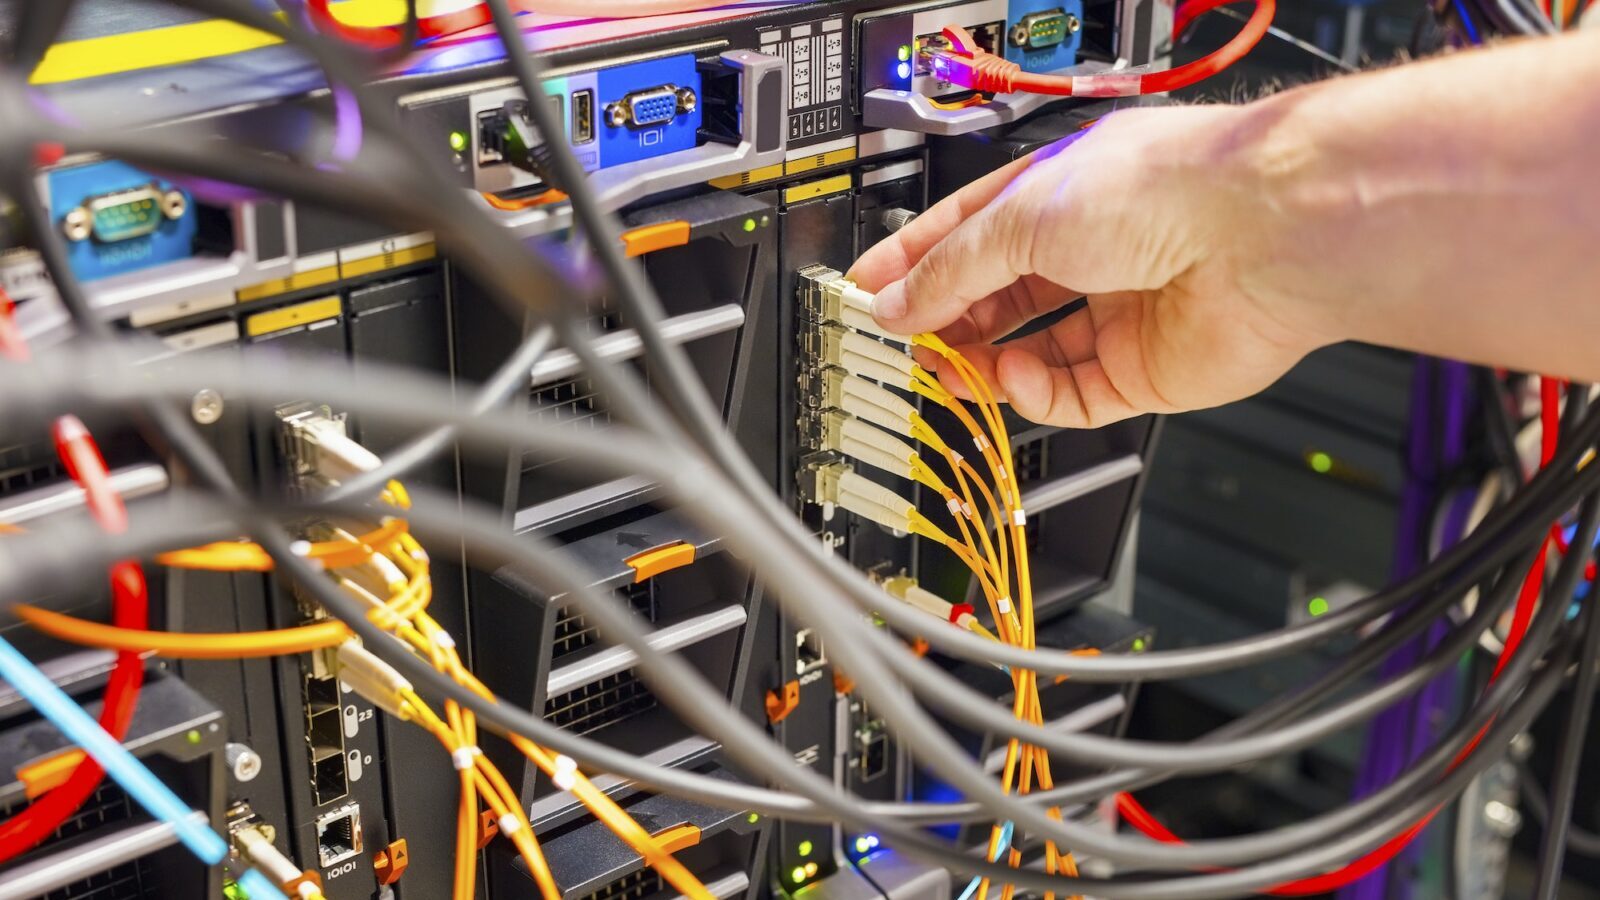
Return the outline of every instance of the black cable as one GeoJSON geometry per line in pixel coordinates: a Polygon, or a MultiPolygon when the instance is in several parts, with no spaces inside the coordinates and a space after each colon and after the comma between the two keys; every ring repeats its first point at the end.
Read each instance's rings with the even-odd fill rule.
{"type": "MultiPolygon", "coordinates": [[[[445,425],[420,435],[384,455],[379,466],[319,495],[327,502],[379,494],[388,481],[403,479],[410,473],[447,449],[457,436],[457,428],[445,425]]],[[[549,325],[540,325],[531,330],[507,358],[474,393],[469,410],[472,415],[480,415],[506,402],[529,383],[531,370],[549,348],[555,332],[549,325]]]]}
{"type": "MultiPolygon", "coordinates": [[[[247,373],[239,373],[236,380],[242,383],[221,382],[213,373],[207,373],[204,380],[209,380],[224,384],[226,390],[240,394],[248,399],[250,394],[242,389],[242,384],[254,384],[280,382],[285,389],[297,387],[293,378],[285,376],[276,379],[247,373]]],[[[411,397],[415,403],[444,403],[443,399],[437,396],[429,397],[426,391],[415,390],[401,378],[394,387],[404,396],[411,397]]],[[[154,383],[158,378],[164,376],[171,378],[171,384],[163,386],[169,391],[177,392],[180,385],[189,383],[194,379],[185,377],[182,373],[169,372],[152,374],[151,387],[164,387],[154,383]]],[[[1517,666],[1525,663],[1531,667],[1531,656],[1523,656],[1508,669],[1505,686],[1514,685],[1517,666]]],[[[1538,648],[1541,633],[1538,624],[1530,635],[1528,647],[1538,648]]],[[[467,426],[480,433],[491,422],[468,419],[467,426]]],[[[69,371],[86,372],[82,363],[70,360],[58,360],[67,363],[65,368],[69,371]]],[[[91,376],[85,379],[86,384],[92,386],[104,385],[104,379],[93,377],[93,372],[87,372],[91,376]]],[[[351,398],[340,395],[336,389],[329,387],[334,390],[333,399],[341,403],[351,398]]],[[[405,421],[409,424],[414,424],[420,411],[414,408],[410,408],[413,418],[405,421]]],[[[313,383],[320,379],[319,373],[313,372],[308,380],[313,383]]],[[[297,372],[307,367],[297,365],[292,368],[297,372]]],[[[530,430],[525,426],[517,433],[526,433],[530,430]]],[[[361,410],[361,414],[370,415],[372,410],[361,410]]],[[[350,395],[354,391],[346,387],[345,393],[350,395]]],[[[400,405],[403,410],[407,407],[403,400],[400,405]]]]}
{"type": "MultiPolygon", "coordinates": [[[[1562,869],[1574,807],[1579,773],[1583,760],[1588,727],[1600,678],[1600,607],[1595,604],[1592,584],[1590,599],[1584,606],[1584,640],[1568,713],[1554,764],[1555,778],[1552,786],[1545,832],[1543,837],[1533,896],[1539,900],[1554,900],[1560,887],[1562,869]]],[[[1581,552],[1576,546],[1568,552],[1581,552]]],[[[1559,597],[1547,602],[1559,603],[1559,597]]]]}
{"type": "MultiPolygon", "coordinates": [[[[1544,829],[1549,829],[1551,809],[1545,788],[1525,761],[1517,761],[1516,765],[1522,802],[1544,829]]],[[[1571,822],[1570,817],[1566,835],[1567,850],[1600,860],[1600,834],[1583,828],[1571,822]]]]}
{"type": "MultiPolygon", "coordinates": [[[[1270,635],[1192,651],[1157,651],[1134,658],[1107,656],[1089,658],[1000,647],[955,629],[942,629],[931,633],[930,642],[961,658],[990,659],[1009,665],[1029,667],[1046,674],[1065,674],[1085,680],[1102,681],[1182,677],[1205,671],[1210,667],[1227,668],[1281,656],[1357,625],[1400,604],[1419,586],[1414,582],[1438,575],[1432,566],[1409,582],[1329,615],[1270,635]]],[[[828,568],[834,583],[842,584],[857,603],[880,603],[868,587],[839,561],[825,558],[818,549],[812,558],[828,568]]],[[[133,155],[142,150],[146,156],[185,156],[171,147],[152,155],[149,143],[124,140],[123,152],[133,155]]],[[[901,627],[917,627],[919,623],[907,621],[913,612],[885,606],[883,615],[901,627]]],[[[480,248],[477,241],[464,238],[453,243],[466,254],[480,248]]],[[[198,167],[207,167],[206,154],[190,154],[185,158],[198,167]]],[[[254,174],[241,171],[235,180],[251,184],[254,174]]],[[[478,253],[475,262],[493,269],[495,263],[478,253]]],[[[1536,489],[1519,496],[1526,504],[1539,494],[1536,489]]],[[[1486,543],[1494,527],[1485,527],[1480,535],[1486,543]]],[[[1510,515],[1516,511],[1516,500],[1501,512],[1510,515]]],[[[227,170],[227,164],[210,164],[211,171],[227,170]]],[[[1451,552],[1480,550],[1469,545],[1457,547],[1451,552]]],[[[1438,564],[1448,564],[1453,558],[1447,553],[1438,564]]],[[[582,354],[582,340],[573,349],[582,354]]],[[[285,193],[294,194],[293,186],[283,188],[285,193]]],[[[441,240],[451,231],[441,228],[441,240]]],[[[650,330],[640,327],[641,336],[650,330]]],[[[101,143],[116,143],[102,138],[101,143]]]]}
{"type": "Polygon", "coordinates": [[[1526,478],[1520,455],[1516,447],[1517,424],[1511,418],[1512,402],[1505,385],[1494,371],[1485,367],[1474,367],[1484,427],[1491,456],[1502,478],[1502,490],[1508,497],[1526,478]]]}

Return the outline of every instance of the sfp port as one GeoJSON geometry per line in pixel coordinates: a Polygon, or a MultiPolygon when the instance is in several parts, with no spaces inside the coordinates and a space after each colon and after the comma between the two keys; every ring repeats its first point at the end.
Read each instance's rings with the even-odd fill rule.
{"type": "Polygon", "coordinates": [[[829,455],[820,455],[815,459],[805,463],[800,470],[798,477],[798,487],[803,500],[814,505],[832,505],[838,502],[840,480],[844,475],[853,471],[852,467],[829,455]]]}
{"type": "Polygon", "coordinates": [[[306,740],[310,756],[312,789],[314,801],[319,806],[342,798],[348,794],[348,775],[344,744],[343,716],[337,679],[330,677],[308,677],[305,681],[306,727],[306,740]]]}
{"type": "Polygon", "coordinates": [[[880,728],[868,726],[860,734],[859,778],[863,782],[869,782],[881,776],[887,771],[889,761],[887,733],[880,728]]]}
{"type": "Polygon", "coordinates": [[[319,863],[322,868],[327,868],[358,855],[362,851],[363,843],[359,805],[351,803],[319,816],[316,821],[319,863]]]}
{"type": "Polygon", "coordinates": [[[680,114],[692,112],[698,103],[698,96],[692,88],[668,84],[626,94],[622,99],[608,104],[606,108],[607,122],[614,127],[645,128],[670,123],[680,114]]]}
{"type": "Polygon", "coordinates": [[[1009,38],[1011,45],[1027,50],[1041,50],[1057,46],[1078,30],[1081,25],[1076,17],[1068,15],[1061,7],[1025,15],[1010,30],[1009,38]]]}

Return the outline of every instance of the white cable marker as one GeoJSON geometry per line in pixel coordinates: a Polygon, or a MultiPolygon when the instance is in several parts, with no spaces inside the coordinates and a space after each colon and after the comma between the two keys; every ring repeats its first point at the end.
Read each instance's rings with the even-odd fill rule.
{"type": "Polygon", "coordinates": [[[515,814],[509,812],[498,818],[498,826],[502,835],[508,837],[520,830],[521,825],[515,814]]]}
{"type": "Polygon", "coordinates": [[[472,769],[475,765],[475,759],[482,754],[481,748],[474,745],[464,745],[451,752],[452,764],[456,771],[466,771],[472,769]]]}
{"type": "Polygon", "coordinates": [[[997,599],[997,608],[1002,615],[1010,614],[1013,610],[1012,602],[1009,596],[1003,595],[997,599]]]}
{"type": "Polygon", "coordinates": [[[441,630],[430,638],[435,645],[442,649],[455,649],[457,646],[455,639],[446,631],[441,630]]]}
{"type": "Polygon", "coordinates": [[[1027,519],[1025,510],[1019,507],[1012,511],[1012,524],[1017,527],[1022,527],[1026,525],[1027,519]]]}
{"type": "Polygon", "coordinates": [[[947,501],[947,507],[953,516],[961,516],[964,512],[962,504],[958,498],[952,496],[947,501]]]}

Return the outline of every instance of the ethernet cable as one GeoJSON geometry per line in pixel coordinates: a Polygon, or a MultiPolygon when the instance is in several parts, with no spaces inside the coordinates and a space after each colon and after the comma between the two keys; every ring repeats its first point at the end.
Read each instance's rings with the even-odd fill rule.
{"type": "MultiPolygon", "coordinates": [[[[174,833],[190,852],[208,866],[220,865],[227,857],[227,842],[207,826],[199,823],[181,799],[24,656],[10,643],[0,636],[0,677],[21,695],[42,715],[79,746],[151,816],[171,827],[174,833]]],[[[267,900],[287,900],[268,882],[259,896],[267,900]]]]}
{"type": "MultiPolygon", "coordinates": [[[[983,49],[964,28],[954,25],[943,28],[944,45],[920,47],[918,52],[927,60],[938,79],[983,93],[1027,92],[1061,96],[1107,98],[1166,93],[1193,85],[1226,69],[1254,48],[1266,34],[1275,14],[1276,0],[1254,0],[1256,8],[1239,33],[1221,48],[1197,60],[1171,69],[1158,71],[1117,70],[1085,75],[1058,75],[1023,72],[1020,65],[983,49]]],[[[1194,18],[1231,0],[1191,0],[1178,9],[1173,33],[1181,33],[1194,18]]]]}

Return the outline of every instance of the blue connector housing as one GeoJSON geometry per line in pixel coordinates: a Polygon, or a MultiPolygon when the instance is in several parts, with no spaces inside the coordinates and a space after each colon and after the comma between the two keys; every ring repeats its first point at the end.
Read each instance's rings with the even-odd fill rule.
{"type": "Polygon", "coordinates": [[[193,256],[197,229],[197,212],[188,193],[167,181],[117,161],[104,161],[52,171],[46,174],[50,220],[66,238],[68,260],[75,274],[84,281],[106,278],[193,256]]]}
{"type": "Polygon", "coordinates": [[[1009,61],[1020,64],[1025,71],[1044,73],[1067,68],[1077,63],[1082,41],[1081,27],[1070,27],[1073,22],[1081,24],[1083,15],[1082,0],[1011,0],[1008,11],[1008,24],[1004,42],[1004,57],[1009,61]]]}
{"type": "Polygon", "coordinates": [[[597,74],[596,127],[599,169],[694,148],[702,119],[701,98],[701,78],[693,54],[684,54],[600,70],[597,74]]]}

